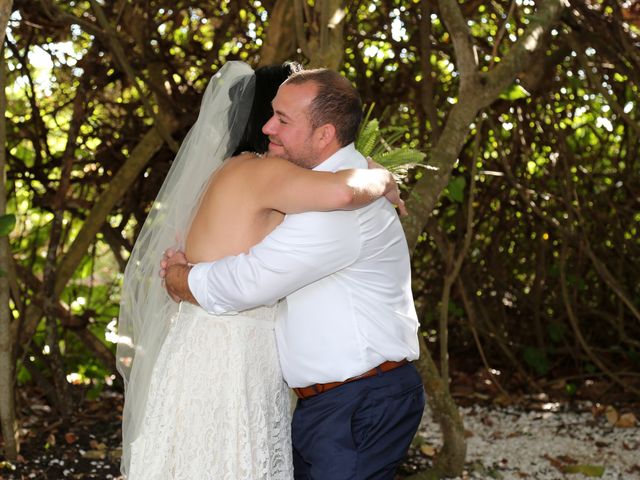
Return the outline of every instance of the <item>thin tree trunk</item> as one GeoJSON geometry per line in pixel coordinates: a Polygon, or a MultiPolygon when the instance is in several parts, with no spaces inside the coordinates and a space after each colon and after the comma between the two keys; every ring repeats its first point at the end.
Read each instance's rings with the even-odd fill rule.
{"type": "MultiPolygon", "coordinates": [[[[473,156],[471,161],[472,165],[470,173],[470,183],[467,204],[467,216],[465,232],[462,247],[456,256],[455,253],[455,245],[448,246],[446,250],[442,252],[443,258],[445,265],[445,278],[443,284],[443,291],[441,299],[440,326],[440,332],[441,363],[440,368],[443,382],[448,392],[449,388],[448,327],[448,315],[450,295],[451,290],[459,274],[471,243],[474,233],[473,225],[474,221],[474,206],[477,165],[477,159],[481,157],[479,153],[480,145],[480,133],[475,138],[473,156]]],[[[477,131],[481,131],[482,121],[477,131]]]]}
{"type": "MultiPolygon", "coordinates": [[[[329,68],[337,71],[343,63],[344,51],[344,39],[343,28],[345,15],[344,0],[323,0],[320,2],[316,2],[314,9],[315,17],[314,23],[316,28],[310,29],[308,27],[307,32],[312,33],[308,39],[308,48],[305,53],[309,59],[309,66],[313,68],[329,68]]],[[[306,2],[306,0],[296,0],[299,2],[306,2]]],[[[295,21],[300,22],[299,17],[295,21]]]]}
{"type": "MultiPolygon", "coordinates": [[[[2,427],[2,436],[4,440],[4,455],[10,461],[16,461],[18,450],[17,425],[15,411],[15,404],[14,383],[15,377],[14,338],[11,327],[12,318],[9,306],[9,280],[7,274],[9,270],[9,259],[10,251],[7,237],[0,237],[0,423],[2,427]]],[[[6,213],[6,177],[5,173],[6,159],[6,126],[5,122],[6,100],[5,90],[6,76],[6,65],[3,60],[0,64],[0,143],[1,147],[0,152],[0,216],[6,213]]],[[[0,53],[4,59],[4,50],[1,46],[4,44],[5,32],[12,6],[12,1],[5,1],[0,3],[0,53]]]]}
{"type": "Polygon", "coordinates": [[[441,127],[436,106],[434,93],[435,91],[435,78],[431,63],[432,48],[431,43],[432,25],[431,14],[433,10],[431,3],[427,0],[421,0],[420,5],[421,26],[419,31],[420,35],[420,63],[423,77],[421,81],[420,94],[421,107],[429,121],[430,129],[431,145],[435,144],[439,138],[441,133],[441,127]]]}
{"type": "MultiPolygon", "coordinates": [[[[3,45],[4,43],[8,21],[11,15],[12,10],[12,6],[13,0],[0,0],[0,45],[3,45]]],[[[4,64],[4,60],[2,63],[4,64]]]]}
{"type": "Polygon", "coordinates": [[[435,460],[433,469],[412,476],[407,480],[415,480],[433,478],[441,478],[445,476],[457,476],[462,473],[466,452],[466,445],[464,435],[464,426],[456,404],[450,394],[447,387],[443,382],[428,350],[423,336],[420,336],[420,360],[416,362],[416,366],[423,380],[429,403],[435,421],[439,424],[443,438],[448,440],[444,442],[443,447],[435,460]]]}
{"type": "Polygon", "coordinates": [[[288,60],[293,60],[296,53],[297,44],[296,39],[294,11],[294,0],[277,0],[274,7],[271,11],[269,17],[269,24],[266,31],[266,35],[259,56],[259,66],[265,66],[269,65],[280,64],[288,60]]]}

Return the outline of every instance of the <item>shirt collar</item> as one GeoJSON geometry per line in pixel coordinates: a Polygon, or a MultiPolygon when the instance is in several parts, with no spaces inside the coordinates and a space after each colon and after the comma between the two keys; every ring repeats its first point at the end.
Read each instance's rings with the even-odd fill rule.
{"type": "Polygon", "coordinates": [[[334,172],[340,170],[352,168],[367,168],[367,164],[366,160],[355,148],[354,142],[340,149],[323,162],[312,169],[316,171],[329,171],[334,172]]]}

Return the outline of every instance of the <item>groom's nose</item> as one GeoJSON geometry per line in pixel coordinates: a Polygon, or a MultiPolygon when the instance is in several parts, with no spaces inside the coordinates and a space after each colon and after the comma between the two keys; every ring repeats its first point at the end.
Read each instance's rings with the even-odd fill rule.
{"type": "Polygon", "coordinates": [[[275,114],[265,123],[262,129],[262,132],[266,135],[271,135],[275,134],[275,132],[274,128],[276,124],[275,118],[275,114]]]}

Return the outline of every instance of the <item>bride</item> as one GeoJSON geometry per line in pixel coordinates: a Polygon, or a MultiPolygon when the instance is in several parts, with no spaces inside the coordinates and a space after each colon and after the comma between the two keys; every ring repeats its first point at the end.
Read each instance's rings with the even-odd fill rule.
{"type": "Polygon", "coordinates": [[[281,374],[274,336],[275,307],[260,307],[232,316],[214,316],[189,303],[176,304],[169,298],[158,275],[158,263],[167,247],[183,248],[189,262],[210,261],[249,250],[282,221],[285,213],[357,208],[384,194],[399,203],[397,188],[390,173],[382,169],[314,172],[281,160],[245,152],[266,152],[268,141],[260,129],[272,114],[270,104],[280,84],[292,73],[293,65],[258,69],[255,73],[243,62],[228,62],[213,78],[205,91],[198,119],[186,137],[137,240],[127,266],[123,283],[118,332],[117,363],[125,384],[125,402],[123,414],[123,449],[121,469],[127,480],[196,479],[292,479],[289,393],[281,374]]]}

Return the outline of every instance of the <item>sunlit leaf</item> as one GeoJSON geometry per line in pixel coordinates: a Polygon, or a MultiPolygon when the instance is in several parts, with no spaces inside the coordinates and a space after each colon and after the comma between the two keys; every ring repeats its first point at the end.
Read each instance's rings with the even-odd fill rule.
{"type": "Polygon", "coordinates": [[[0,217],[0,237],[9,235],[14,228],[16,223],[16,218],[14,214],[5,214],[0,217]]]}
{"type": "Polygon", "coordinates": [[[518,100],[524,98],[530,97],[531,94],[519,84],[513,84],[503,92],[498,96],[502,99],[512,101],[518,100]]]}
{"type": "Polygon", "coordinates": [[[466,180],[463,176],[459,176],[452,179],[449,183],[447,187],[447,193],[450,198],[451,199],[456,202],[462,203],[464,199],[464,191],[466,184],[466,180]]]}

